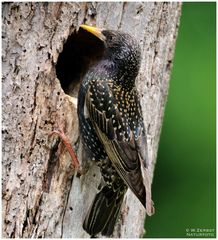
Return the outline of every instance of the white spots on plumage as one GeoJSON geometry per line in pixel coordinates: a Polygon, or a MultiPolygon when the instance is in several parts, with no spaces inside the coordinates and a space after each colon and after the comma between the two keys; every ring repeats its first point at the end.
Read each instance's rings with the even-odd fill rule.
{"type": "MultiPolygon", "coordinates": [[[[99,72],[90,72],[87,76],[85,82],[85,86],[87,83],[92,81],[93,91],[93,96],[91,99],[93,106],[101,109],[97,109],[102,112],[104,116],[111,117],[115,132],[127,140],[130,134],[130,122],[134,127],[134,132],[136,135],[136,130],[137,120],[133,121],[131,120],[135,119],[139,119],[136,113],[131,113],[137,111],[137,105],[135,102],[134,94],[130,93],[129,90],[134,86],[135,78],[131,75],[135,75],[134,70],[138,64],[135,64],[135,54],[130,54],[128,49],[125,47],[123,53],[118,57],[124,57],[126,61],[124,72],[125,71],[131,74],[123,74],[121,78],[113,75],[113,79],[109,73],[107,75],[101,68],[100,70],[103,74],[99,80],[99,72]],[[115,92],[116,97],[114,102],[114,92],[112,95],[108,90],[116,87],[117,83],[122,87],[115,92]],[[97,79],[94,82],[93,79],[97,79]]],[[[103,147],[98,148],[98,143],[101,147],[101,144],[95,132],[92,128],[89,122],[84,128],[83,124],[81,127],[83,130],[83,134],[86,144],[90,148],[94,158],[98,160],[101,156],[105,159],[105,153],[103,147]]],[[[105,122],[108,123],[109,119],[108,117],[105,122]]],[[[98,165],[101,165],[100,161],[98,161],[98,165]]],[[[110,181],[106,181],[110,184],[110,181]]],[[[108,162],[109,160],[105,161],[108,162]]]]}
{"type": "Polygon", "coordinates": [[[90,117],[89,116],[86,104],[85,102],[84,109],[84,117],[86,118],[90,117]]]}

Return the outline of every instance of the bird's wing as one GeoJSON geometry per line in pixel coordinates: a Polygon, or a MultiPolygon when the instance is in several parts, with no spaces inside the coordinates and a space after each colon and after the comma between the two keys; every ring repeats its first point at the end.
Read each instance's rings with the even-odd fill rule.
{"type": "Polygon", "coordinates": [[[124,96],[125,92],[113,87],[112,81],[93,81],[89,83],[89,87],[86,96],[86,107],[94,127],[99,138],[103,144],[106,151],[109,157],[119,174],[126,183],[146,208],[147,214],[150,215],[153,213],[153,204],[151,198],[151,182],[148,169],[147,152],[147,146],[143,121],[141,115],[139,102],[136,94],[132,94],[131,96],[124,96]],[[124,101],[128,99],[130,102],[124,101]]]}

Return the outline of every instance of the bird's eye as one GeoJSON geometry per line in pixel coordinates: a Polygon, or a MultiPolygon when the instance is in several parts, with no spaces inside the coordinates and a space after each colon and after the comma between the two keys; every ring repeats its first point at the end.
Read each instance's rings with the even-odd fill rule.
{"type": "Polygon", "coordinates": [[[113,35],[109,35],[108,38],[109,41],[113,41],[113,35]]]}

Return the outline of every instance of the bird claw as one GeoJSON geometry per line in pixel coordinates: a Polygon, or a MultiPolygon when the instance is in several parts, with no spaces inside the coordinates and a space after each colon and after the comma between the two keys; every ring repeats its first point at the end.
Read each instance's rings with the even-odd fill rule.
{"type": "Polygon", "coordinates": [[[82,170],[80,169],[80,165],[77,157],[75,153],[75,152],[72,147],[69,139],[65,134],[62,128],[58,128],[60,129],[54,129],[49,135],[49,136],[53,136],[51,135],[57,134],[62,140],[70,155],[72,159],[72,164],[75,170],[76,172],[77,170],[77,176],[81,176],[82,174],[82,170]]]}

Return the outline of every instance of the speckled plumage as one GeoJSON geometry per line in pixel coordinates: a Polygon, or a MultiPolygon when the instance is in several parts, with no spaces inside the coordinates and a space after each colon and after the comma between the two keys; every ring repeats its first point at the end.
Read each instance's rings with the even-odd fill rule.
{"type": "Polygon", "coordinates": [[[84,143],[88,149],[92,159],[94,159],[100,168],[105,184],[101,190],[96,196],[83,224],[84,229],[93,237],[100,232],[104,235],[108,236],[112,234],[114,227],[127,187],[131,189],[144,206],[146,207],[146,190],[144,176],[142,170],[148,167],[146,138],[140,103],[135,85],[135,79],[138,73],[140,62],[140,49],[138,44],[130,35],[117,31],[104,30],[102,33],[104,37],[105,51],[101,60],[87,72],[82,82],[79,93],[78,102],[78,111],[80,130],[84,143]]]}

